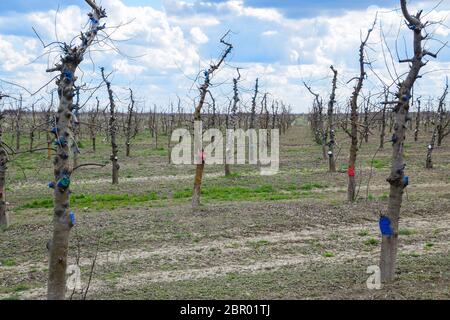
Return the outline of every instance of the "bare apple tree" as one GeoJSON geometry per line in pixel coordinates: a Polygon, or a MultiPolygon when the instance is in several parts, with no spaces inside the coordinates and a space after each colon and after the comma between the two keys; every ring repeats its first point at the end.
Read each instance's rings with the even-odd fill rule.
{"type": "Polygon", "coordinates": [[[445,101],[448,94],[448,79],[447,77],[445,88],[443,93],[439,101],[438,109],[437,114],[438,120],[436,124],[437,138],[437,144],[439,148],[442,144],[444,138],[450,134],[449,125],[450,127],[450,117],[446,108],[446,101],[445,101]]]}
{"type": "Polygon", "coordinates": [[[436,142],[436,138],[439,147],[444,137],[450,133],[450,130],[446,132],[447,127],[450,123],[450,119],[446,124],[444,120],[446,115],[445,108],[445,100],[447,96],[448,92],[448,80],[447,82],[444,91],[438,102],[437,116],[438,118],[435,125],[432,135],[431,140],[427,148],[426,164],[425,167],[427,169],[432,169],[433,167],[432,155],[435,148],[436,142]]]}
{"type": "Polygon", "coordinates": [[[138,124],[136,120],[135,100],[134,98],[133,91],[130,87],[129,89],[130,93],[130,102],[128,106],[128,110],[124,127],[124,130],[126,142],[126,156],[130,158],[131,148],[131,143],[132,141],[136,136],[138,132],[137,127],[138,124]]]}
{"type": "MultiPolygon", "coordinates": [[[[2,127],[4,116],[3,110],[0,110],[0,228],[7,228],[9,225],[9,218],[7,210],[6,201],[6,177],[8,158],[8,154],[6,145],[3,141],[3,129],[2,127]]],[[[0,101],[8,95],[0,93],[0,101]]]]}
{"type": "Polygon", "coordinates": [[[62,48],[63,52],[60,62],[46,72],[60,72],[56,82],[58,89],[59,105],[56,117],[56,125],[53,131],[56,137],[57,152],[54,161],[54,205],[53,234],[49,249],[49,272],[47,296],[49,300],[60,300],[65,299],[66,285],[66,276],[68,249],[70,231],[73,226],[73,216],[69,208],[70,194],[69,186],[71,182],[70,178],[73,171],[69,158],[69,149],[72,136],[73,102],[76,77],[75,74],[88,49],[96,39],[98,31],[105,27],[100,25],[100,20],[106,17],[106,11],[97,5],[94,0],[84,0],[93,9],[89,14],[89,31],[80,33],[80,44],[75,46],[68,44],[63,44],[62,48]]]}
{"type": "Polygon", "coordinates": [[[427,22],[422,22],[422,11],[418,11],[416,15],[411,15],[408,10],[406,0],[400,0],[401,10],[408,27],[414,35],[413,39],[414,57],[399,61],[399,63],[409,63],[409,71],[405,79],[398,83],[397,101],[393,101],[391,104],[395,105],[393,111],[395,119],[392,141],[393,150],[392,155],[392,163],[390,176],[387,179],[390,185],[390,191],[387,214],[380,217],[380,224],[382,235],[380,265],[382,282],[389,282],[394,281],[397,256],[399,223],[400,211],[402,203],[404,190],[408,186],[409,180],[405,174],[404,149],[404,142],[406,137],[407,123],[410,119],[409,112],[412,89],[416,81],[420,76],[421,69],[428,63],[423,60],[427,56],[436,58],[438,53],[432,53],[424,49],[423,41],[428,39],[429,35],[425,30],[429,23],[427,22]]]}
{"type": "Polygon", "coordinates": [[[328,144],[329,171],[333,173],[336,172],[336,163],[334,151],[334,147],[336,143],[335,138],[336,137],[335,130],[334,115],[335,109],[334,111],[334,106],[336,102],[336,98],[337,80],[338,72],[333,66],[329,66],[333,73],[332,88],[328,105],[327,115],[328,125],[328,133],[330,138],[328,144]]]}
{"type": "Polygon", "coordinates": [[[312,110],[311,121],[311,127],[313,131],[316,143],[322,146],[322,155],[325,161],[327,157],[326,144],[327,137],[326,136],[326,131],[324,128],[323,105],[323,101],[319,94],[313,91],[311,87],[304,82],[305,87],[314,98],[312,110]]]}
{"type": "Polygon", "coordinates": [[[229,122],[227,126],[226,154],[225,172],[225,176],[231,176],[230,163],[234,157],[234,131],[236,127],[238,104],[240,102],[238,86],[238,83],[241,77],[240,72],[238,67],[237,70],[238,77],[233,79],[233,97],[231,109],[230,111],[229,122]]]}
{"type": "Polygon", "coordinates": [[[118,132],[117,124],[116,107],[113,92],[111,88],[111,82],[107,78],[104,73],[104,69],[102,66],[101,70],[102,78],[106,85],[108,93],[110,111],[109,124],[109,132],[111,147],[111,154],[110,158],[112,165],[112,184],[119,184],[119,172],[120,166],[118,162],[118,146],[116,140],[117,130],[118,132]]]}
{"type": "MultiPolygon", "coordinates": [[[[216,72],[231,52],[233,48],[232,44],[225,41],[225,37],[230,33],[228,32],[221,38],[220,42],[226,47],[219,59],[216,63],[211,63],[208,69],[204,71],[204,79],[203,84],[199,87],[200,94],[199,101],[195,108],[194,115],[194,121],[201,121],[201,114],[203,106],[211,84],[211,80],[216,72]]],[[[197,159],[196,164],[196,169],[193,192],[192,199],[192,206],[194,209],[199,207],[200,203],[201,191],[201,187],[204,168],[204,162],[202,161],[203,153],[201,150],[194,150],[194,159],[197,159]]]]}
{"type": "Polygon", "coordinates": [[[359,75],[348,82],[355,80],[357,81],[350,101],[350,107],[351,111],[350,120],[350,130],[343,128],[345,132],[349,135],[351,141],[348,166],[348,183],[347,200],[351,202],[355,201],[356,193],[356,168],[355,170],[358,148],[358,130],[359,124],[358,99],[362,90],[366,74],[365,67],[368,63],[366,60],[365,50],[370,36],[375,26],[377,18],[375,20],[372,26],[368,31],[366,37],[361,42],[359,49],[359,75]]]}

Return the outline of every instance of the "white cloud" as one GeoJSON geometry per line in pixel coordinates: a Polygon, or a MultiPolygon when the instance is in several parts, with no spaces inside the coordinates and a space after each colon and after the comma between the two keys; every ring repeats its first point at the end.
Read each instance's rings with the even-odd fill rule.
{"type": "Polygon", "coordinates": [[[204,44],[208,42],[209,40],[209,39],[202,30],[198,27],[193,27],[192,29],[191,27],[190,33],[194,42],[197,44],[204,44]]]}
{"type": "Polygon", "coordinates": [[[114,61],[112,65],[113,69],[116,70],[119,74],[124,75],[131,75],[136,76],[140,74],[145,71],[146,68],[143,66],[135,65],[131,65],[127,60],[123,59],[119,59],[119,60],[114,61]]]}
{"type": "Polygon", "coordinates": [[[268,30],[264,32],[261,35],[265,37],[269,37],[274,36],[278,34],[278,31],[274,30],[268,30]]]}
{"type": "MultiPolygon", "coordinates": [[[[23,66],[29,62],[32,57],[26,49],[22,50],[18,50],[17,47],[20,40],[19,38],[12,36],[4,36],[0,35],[0,70],[8,71],[12,71],[19,67],[23,66]]],[[[28,41],[25,45],[31,45],[28,41]]]]}

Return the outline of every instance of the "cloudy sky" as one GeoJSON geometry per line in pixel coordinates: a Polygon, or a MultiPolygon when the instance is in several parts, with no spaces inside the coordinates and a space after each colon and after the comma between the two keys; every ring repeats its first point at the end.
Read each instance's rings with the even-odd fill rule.
{"type": "MultiPolygon", "coordinates": [[[[380,92],[383,83],[392,83],[392,79],[405,72],[407,66],[391,62],[411,54],[411,35],[401,17],[398,0],[324,0],[318,1],[296,0],[184,0],[98,0],[107,10],[106,29],[114,43],[101,43],[94,46],[83,63],[79,81],[90,87],[100,83],[99,67],[104,66],[107,71],[113,71],[113,83],[120,105],[126,105],[126,87],[134,88],[141,107],[148,108],[154,104],[165,108],[179,96],[186,108],[191,108],[197,95],[198,74],[207,67],[209,62],[221,54],[220,38],[228,29],[233,31],[227,39],[234,44],[234,49],[225,66],[215,77],[212,92],[223,108],[232,92],[232,79],[236,74],[235,67],[242,68],[242,77],[239,85],[243,107],[248,106],[255,79],[260,78],[261,91],[292,106],[297,113],[307,111],[312,99],[303,86],[303,81],[309,84],[327,100],[331,79],[330,64],[339,70],[338,96],[340,104],[345,104],[351,91],[353,82],[347,82],[358,74],[358,51],[361,35],[365,35],[378,12],[377,24],[372,34],[367,52],[374,72],[369,70],[364,94],[380,92]],[[381,29],[389,48],[383,46],[381,29]],[[390,67],[385,68],[386,59],[390,67]]],[[[47,53],[32,29],[34,28],[46,44],[56,40],[69,42],[86,28],[88,7],[83,0],[24,0],[8,1],[0,0],[0,81],[0,91],[16,91],[6,81],[18,83],[32,92],[40,88],[53,77],[44,71],[57,60],[58,51],[47,53]]],[[[434,52],[450,39],[450,0],[444,0],[439,5],[439,0],[410,0],[411,11],[423,9],[427,20],[442,23],[432,25],[429,29],[436,40],[427,42],[427,48],[434,52]]],[[[450,48],[445,46],[437,59],[430,62],[423,71],[424,76],[416,87],[416,93],[424,96],[439,95],[450,67],[450,48]]],[[[46,95],[55,85],[51,84],[37,95],[46,95]]]]}

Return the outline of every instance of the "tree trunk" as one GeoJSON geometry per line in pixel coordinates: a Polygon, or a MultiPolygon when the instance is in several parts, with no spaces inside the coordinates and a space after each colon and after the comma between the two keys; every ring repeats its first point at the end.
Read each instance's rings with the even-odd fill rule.
{"type": "Polygon", "coordinates": [[[6,187],[5,185],[6,181],[7,163],[8,159],[7,158],[7,154],[3,147],[1,137],[1,132],[0,133],[0,228],[7,228],[9,225],[9,218],[7,210],[6,201],[6,187]]]}
{"type": "Polygon", "coordinates": [[[100,27],[99,20],[106,16],[105,11],[100,8],[91,0],[85,0],[93,9],[90,14],[91,20],[89,30],[81,44],[75,47],[68,47],[64,54],[60,63],[53,68],[46,70],[50,72],[60,71],[60,76],[56,82],[58,87],[59,105],[56,120],[55,136],[56,136],[57,153],[54,160],[54,202],[53,235],[49,247],[49,274],[47,292],[47,298],[50,300],[61,300],[65,299],[66,286],[66,274],[68,250],[69,238],[70,231],[73,225],[73,215],[70,214],[69,203],[70,190],[69,189],[72,171],[69,158],[69,149],[74,91],[74,84],[77,79],[75,75],[76,70],[83,59],[84,54],[90,45],[94,42],[97,32],[100,27]]]}
{"type": "Polygon", "coordinates": [[[71,125],[71,110],[73,95],[73,87],[74,79],[73,75],[78,65],[66,63],[57,87],[60,94],[60,100],[56,122],[57,136],[56,143],[58,147],[54,162],[54,177],[55,181],[54,200],[53,235],[50,247],[48,290],[48,300],[61,300],[65,298],[66,286],[66,275],[69,235],[71,227],[69,215],[70,177],[72,170],[69,159],[69,144],[71,125]]]}
{"type": "Polygon", "coordinates": [[[426,164],[426,169],[433,169],[432,154],[435,147],[435,143],[437,134],[436,132],[437,130],[435,129],[432,136],[430,144],[429,144],[427,149],[426,164]]]}
{"type": "Polygon", "coordinates": [[[412,89],[421,69],[424,65],[422,58],[426,55],[422,47],[422,42],[425,38],[422,35],[422,30],[424,26],[420,20],[422,11],[419,11],[417,15],[411,16],[407,9],[406,0],[400,0],[402,12],[410,28],[414,34],[414,56],[410,61],[410,70],[405,80],[400,84],[399,91],[397,95],[398,101],[394,110],[395,119],[394,132],[392,141],[393,147],[391,173],[387,180],[390,185],[390,193],[387,214],[380,217],[380,228],[382,223],[383,218],[388,227],[381,229],[382,233],[381,254],[380,258],[381,282],[392,282],[395,277],[395,273],[398,245],[398,236],[400,212],[404,190],[408,185],[409,180],[405,175],[405,165],[403,156],[404,150],[404,142],[406,138],[406,129],[412,89]]]}
{"type": "Polygon", "coordinates": [[[231,130],[236,130],[237,111],[237,107],[240,100],[239,98],[237,85],[240,78],[239,69],[238,71],[239,77],[233,79],[233,90],[234,94],[233,99],[233,105],[232,105],[230,118],[229,127],[227,131],[226,150],[225,176],[231,176],[230,162],[234,157],[234,135],[231,130]]]}
{"type": "Polygon", "coordinates": [[[16,127],[16,133],[15,138],[16,136],[16,150],[20,150],[20,141],[21,135],[19,123],[19,120],[17,120],[16,127]]]}
{"type": "Polygon", "coordinates": [[[256,128],[255,127],[256,108],[256,101],[259,91],[259,80],[257,77],[255,85],[254,94],[252,98],[252,102],[251,111],[249,128],[252,129],[256,128]]]}
{"type": "Polygon", "coordinates": [[[116,142],[116,135],[117,131],[116,118],[115,103],[113,95],[113,92],[111,88],[111,81],[107,80],[104,74],[104,68],[101,68],[102,75],[103,79],[106,84],[110,103],[110,109],[109,128],[111,144],[111,148],[112,152],[110,159],[112,163],[112,184],[115,185],[119,183],[119,171],[120,167],[118,163],[118,146],[116,142]]]}
{"type": "Polygon", "coordinates": [[[391,111],[389,114],[389,133],[392,133],[393,129],[394,119],[393,114],[391,111]]]}
{"type": "Polygon", "coordinates": [[[133,132],[132,126],[134,111],[134,106],[135,102],[132,89],[131,88],[129,89],[130,93],[130,99],[131,101],[129,106],[128,109],[127,117],[125,135],[126,133],[126,157],[130,157],[130,153],[131,139],[134,137],[133,132]]]}
{"type": "MultiPolygon", "coordinates": [[[[355,120],[351,120],[352,133],[351,140],[350,152],[348,168],[348,185],[347,200],[352,203],[355,199],[356,193],[356,181],[355,177],[356,173],[356,168],[355,170],[358,147],[358,141],[356,129],[355,120]]],[[[357,119],[357,112],[356,115],[352,115],[350,119],[357,119]]]]}
{"type": "Polygon", "coordinates": [[[375,25],[376,21],[375,21],[372,28],[368,32],[366,37],[364,41],[362,41],[359,50],[359,65],[360,73],[357,79],[357,84],[355,85],[350,104],[351,110],[351,115],[350,119],[351,125],[350,134],[351,142],[349,155],[348,172],[348,187],[347,198],[349,202],[354,202],[356,195],[356,181],[355,177],[356,173],[356,162],[358,147],[358,98],[361,91],[363,87],[363,83],[366,75],[365,68],[365,63],[364,53],[365,47],[372,31],[375,25]]]}
{"type": "Polygon", "coordinates": [[[30,138],[29,151],[30,153],[33,152],[34,142],[34,131],[31,131],[30,134],[30,138]]]}
{"type": "Polygon", "coordinates": [[[336,167],[334,151],[335,141],[335,135],[334,118],[333,120],[334,112],[334,106],[336,97],[337,79],[338,72],[331,66],[333,73],[332,89],[328,106],[327,114],[328,118],[328,126],[330,138],[328,145],[329,172],[333,173],[336,172],[336,167]]]}
{"type": "Polygon", "coordinates": [[[77,167],[78,166],[79,156],[80,151],[77,142],[80,138],[80,131],[78,119],[79,115],[79,92],[80,88],[76,87],[75,93],[76,97],[76,101],[75,103],[71,108],[72,111],[74,115],[72,122],[72,131],[73,139],[72,143],[71,148],[73,155],[73,167],[77,167]]]}
{"type": "Polygon", "coordinates": [[[445,107],[445,101],[448,91],[448,78],[447,81],[444,92],[439,101],[438,112],[437,110],[438,119],[436,128],[435,132],[437,133],[437,143],[438,147],[442,147],[442,142],[444,138],[445,134],[445,126],[444,121],[446,112],[445,107]]]}
{"type": "Polygon", "coordinates": [[[197,209],[200,205],[201,190],[202,178],[204,169],[204,165],[203,163],[201,164],[197,164],[196,166],[196,170],[192,200],[192,207],[197,209]]]}
{"type": "Polygon", "coordinates": [[[418,108],[416,116],[416,122],[414,134],[414,141],[417,142],[418,140],[419,133],[420,129],[421,113],[421,103],[420,99],[417,100],[418,108]]]}
{"type": "Polygon", "coordinates": [[[362,140],[363,138],[365,143],[366,143],[370,142],[368,141],[369,137],[369,106],[370,100],[368,100],[365,105],[364,110],[364,118],[363,122],[364,126],[362,134],[362,140]]]}
{"type": "Polygon", "coordinates": [[[379,147],[381,150],[384,149],[384,145],[386,126],[386,112],[387,104],[383,105],[382,115],[380,137],[380,142],[379,147]]]}
{"type": "Polygon", "coordinates": [[[52,153],[51,145],[52,143],[51,136],[47,131],[47,159],[51,159],[52,153]]]}

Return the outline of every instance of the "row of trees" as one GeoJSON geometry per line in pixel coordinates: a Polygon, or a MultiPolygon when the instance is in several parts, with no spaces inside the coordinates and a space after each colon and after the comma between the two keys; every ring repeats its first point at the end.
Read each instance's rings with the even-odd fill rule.
{"type": "MultiPolygon", "coordinates": [[[[93,0],[85,0],[91,9],[87,31],[81,33],[78,44],[60,44],[61,56],[57,64],[46,72],[56,72],[56,89],[52,91],[49,105],[37,99],[25,108],[22,96],[15,98],[0,93],[0,102],[4,106],[7,98],[10,107],[8,112],[0,112],[0,225],[8,225],[5,195],[5,178],[8,160],[21,152],[47,151],[47,157],[52,159],[54,177],[50,185],[54,190],[53,234],[49,246],[49,257],[48,299],[64,299],[66,288],[66,273],[70,232],[74,225],[73,214],[70,209],[70,186],[77,169],[84,166],[105,166],[99,163],[79,163],[79,140],[87,134],[92,142],[92,152],[96,151],[100,134],[111,146],[112,184],[119,184],[119,137],[123,136],[125,156],[132,156],[133,140],[139,132],[148,129],[156,147],[161,133],[169,137],[174,128],[185,127],[192,132],[196,129],[194,123],[203,120],[204,128],[218,128],[222,130],[241,128],[279,129],[282,134],[288,130],[294,119],[290,106],[271,98],[270,94],[261,92],[259,79],[255,79],[250,106],[243,106],[239,84],[242,80],[240,69],[236,69],[232,82],[232,95],[227,106],[221,108],[211,91],[214,79],[234,49],[226,33],[220,40],[223,50],[217,60],[213,61],[202,73],[198,86],[199,96],[195,99],[193,114],[184,108],[180,98],[176,109],[172,103],[164,110],[156,108],[145,112],[138,107],[133,90],[129,88],[129,97],[126,112],[120,112],[117,107],[113,84],[105,70],[101,68],[102,81],[98,88],[85,90],[84,85],[77,85],[77,71],[90,47],[99,42],[97,35],[106,28],[99,22],[106,18],[106,11],[93,0]],[[94,92],[104,87],[108,102],[104,103],[98,98],[90,102],[91,93],[85,103],[80,103],[80,96],[87,92],[94,92]],[[14,149],[4,140],[2,127],[8,127],[15,144],[14,149]],[[21,137],[27,133],[30,142],[27,150],[21,151],[21,137]],[[39,140],[41,134],[45,134],[47,145],[41,148],[35,143],[37,134],[39,140]],[[59,99],[54,113],[54,92],[59,99]]],[[[427,167],[432,167],[432,152],[436,144],[440,145],[445,137],[450,134],[450,117],[445,107],[448,85],[440,99],[436,112],[429,108],[426,112],[421,110],[421,98],[416,99],[417,109],[415,123],[410,115],[414,84],[420,77],[420,70],[426,65],[425,56],[438,56],[426,50],[423,43],[429,36],[424,29],[431,24],[422,21],[422,11],[412,16],[407,9],[406,0],[400,0],[401,10],[413,37],[414,56],[399,62],[409,64],[409,71],[390,85],[384,85],[383,94],[363,96],[363,86],[368,76],[366,68],[372,69],[366,53],[371,35],[376,25],[377,18],[361,42],[358,56],[359,74],[348,83],[355,81],[354,89],[349,99],[347,112],[340,111],[337,100],[339,70],[331,65],[332,76],[331,88],[326,111],[321,97],[309,85],[304,84],[314,100],[309,119],[316,142],[321,145],[324,160],[328,160],[330,173],[336,171],[337,130],[341,130],[347,134],[350,140],[347,199],[352,202],[356,199],[356,167],[358,152],[362,142],[368,143],[373,126],[380,126],[380,149],[384,147],[387,134],[392,132],[392,161],[391,172],[388,178],[390,193],[387,211],[380,219],[380,226],[387,223],[388,227],[382,229],[381,260],[382,280],[386,282],[394,279],[396,256],[398,244],[398,225],[403,193],[408,184],[403,156],[407,128],[415,128],[415,141],[420,131],[433,129],[432,139],[428,147],[427,167]]],[[[204,151],[200,148],[194,150],[196,169],[193,185],[192,206],[195,211],[200,205],[204,166],[204,151]]],[[[231,175],[231,167],[227,162],[224,167],[225,175],[231,175]]],[[[232,145],[226,145],[227,158],[231,157],[232,145]]],[[[169,138],[168,146],[169,152],[173,141],[169,138]]],[[[231,135],[226,141],[234,141],[231,135]]]]}
{"type": "MultiPolygon", "coordinates": [[[[432,53],[424,47],[426,41],[434,37],[425,29],[434,23],[422,21],[422,10],[413,15],[408,10],[406,0],[400,0],[400,7],[407,26],[412,33],[412,40],[413,56],[397,61],[402,64],[408,64],[409,68],[403,77],[397,77],[390,86],[380,80],[383,89],[381,94],[364,97],[362,92],[364,83],[368,77],[367,68],[373,71],[372,63],[367,56],[367,49],[370,37],[376,25],[377,17],[361,43],[359,49],[359,74],[347,83],[355,81],[354,90],[349,100],[347,112],[334,115],[337,72],[332,65],[333,76],[331,93],[325,117],[321,96],[305,83],[303,83],[314,99],[309,119],[315,140],[322,148],[324,158],[329,157],[329,172],[335,172],[334,153],[334,146],[336,142],[335,130],[337,126],[347,134],[350,140],[350,145],[348,165],[348,186],[347,199],[351,202],[356,201],[356,166],[358,151],[362,143],[367,143],[373,127],[380,126],[380,141],[379,150],[385,147],[387,126],[392,137],[388,142],[392,143],[392,160],[390,176],[386,178],[390,188],[387,211],[380,218],[380,229],[382,233],[380,264],[382,281],[387,282],[394,280],[398,243],[398,235],[400,211],[404,191],[409,183],[409,178],[406,174],[406,164],[404,160],[404,144],[408,128],[412,129],[415,123],[414,134],[414,140],[417,142],[422,125],[426,131],[433,130],[432,137],[427,149],[426,168],[432,168],[432,154],[436,143],[440,146],[444,138],[450,134],[450,115],[445,106],[445,101],[448,91],[448,83],[446,83],[444,91],[438,102],[437,108],[434,113],[430,102],[426,114],[421,109],[421,97],[416,97],[417,110],[414,121],[410,108],[414,104],[413,89],[416,81],[422,77],[420,73],[422,69],[428,62],[427,57],[436,58],[439,51],[432,53]],[[374,98],[379,100],[373,104],[374,98]]],[[[378,79],[382,79],[374,72],[378,79]]]]}

